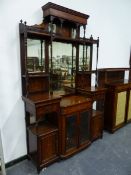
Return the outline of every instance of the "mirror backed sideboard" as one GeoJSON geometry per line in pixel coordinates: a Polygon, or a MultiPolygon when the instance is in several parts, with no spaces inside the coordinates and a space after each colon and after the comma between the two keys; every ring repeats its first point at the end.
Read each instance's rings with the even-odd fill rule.
{"type": "Polygon", "coordinates": [[[21,20],[19,24],[20,42],[21,66],[22,96],[25,106],[26,135],[27,143],[27,150],[28,158],[34,162],[37,168],[38,172],[44,167],[49,165],[54,162],[61,159],[67,158],[89,146],[93,141],[103,136],[103,129],[109,129],[109,131],[113,132],[131,120],[130,103],[130,93],[131,85],[130,81],[124,81],[125,70],[126,71],[130,72],[130,68],[109,68],[99,69],[97,68],[99,47],[99,38],[94,39],[92,35],[88,38],[86,38],[86,29],[89,15],[84,14],[68,8],[49,2],[42,7],[43,15],[42,23],[29,26],[21,20]],[[122,100],[124,104],[124,118],[121,122],[117,122],[119,117],[120,101],[122,100]],[[95,64],[96,69],[92,70],[93,59],[95,59],[96,65],[95,64]],[[94,85],[92,87],[92,77],[95,77],[94,85]],[[107,114],[109,109],[111,113],[111,117],[107,114]],[[116,125],[112,124],[116,119],[116,125]],[[83,33],[82,37],[79,35],[83,33]],[[111,96],[113,98],[109,100],[111,96]]]}

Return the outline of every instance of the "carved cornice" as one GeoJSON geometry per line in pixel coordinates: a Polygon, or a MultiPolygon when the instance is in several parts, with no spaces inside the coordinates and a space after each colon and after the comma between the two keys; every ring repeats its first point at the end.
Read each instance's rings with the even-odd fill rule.
{"type": "Polygon", "coordinates": [[[58,5],[51,2],[49,2],[43,6],[42,5],[42,9],[43,11],[48,9],[51,8],[61,11],[65,12],[69,14],[70,14],[84,18],[88,19],[89,17],[90,16],[85,14],[71,9],[58,5]]]}

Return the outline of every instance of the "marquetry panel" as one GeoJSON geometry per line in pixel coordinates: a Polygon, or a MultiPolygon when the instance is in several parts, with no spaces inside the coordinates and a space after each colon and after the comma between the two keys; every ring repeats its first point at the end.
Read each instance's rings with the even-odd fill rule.
{"type": "Polygon", "coordinates": [[[128,92],[121,92],[119,93],[118,94],[117,104],[116,115],[116,123],[114,124],[118,125],[124,122],[125,118],[125,114],[126,102],[126,93],[128,92]]]}

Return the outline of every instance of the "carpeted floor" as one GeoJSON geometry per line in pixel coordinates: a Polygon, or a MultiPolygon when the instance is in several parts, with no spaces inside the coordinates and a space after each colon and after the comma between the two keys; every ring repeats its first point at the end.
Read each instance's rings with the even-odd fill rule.
{"type": "MultiPolygon", "coordinates": [[[[59,162],[57,162],[44,169],[40,172],[40,175],[131,175],[131,124],[129,124],[124,127],[120,129],[113,134],[110,134],[106,132],[104,132],[103,137],[103,139],[99,139],[91,144],[91,146],[70,158],[59,162]]],[[[7,169],[7,175],[36,175],[37,173],[36,169],[32,163],[31,161],[26,160],[17,164],[7,169]]]]}

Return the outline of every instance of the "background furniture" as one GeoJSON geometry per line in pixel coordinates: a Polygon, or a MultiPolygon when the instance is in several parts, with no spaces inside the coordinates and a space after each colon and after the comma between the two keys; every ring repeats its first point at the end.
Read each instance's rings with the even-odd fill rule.
{"type": "Polygon", "coordinates": [[[119,128],[123,126],[128,122],[130,121],[131,114],[130,111],[130,92],[131,84],[129,79],[127,80],[123,79],[125,78],[125,71],[130,71],[130,69],[128,68],[107,68],[103,69],[98,69],[98,82],[99,86],[104,87],[108,88],[107,89],[105,100],[105,104],[104,121],[104,128],[109,131],[113,133],[115,131],[119,128]]]}
{"type": "Polygon", "coordinates": [[[106,84],[107,90],[106,98],[105,103],[105,108],[104,125],[105,129],[106,129],[113,133],[115,130],[121,127],[127,123],[127,122],[131,121],[131,104],[130,100],[131,100],[130,94],[131,88],[131,82],[124,80],[125,81],[120,81],[112,83],[106,84]]]}

